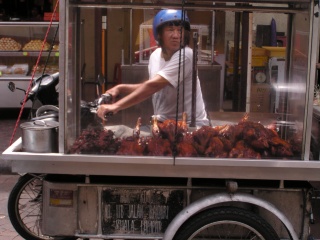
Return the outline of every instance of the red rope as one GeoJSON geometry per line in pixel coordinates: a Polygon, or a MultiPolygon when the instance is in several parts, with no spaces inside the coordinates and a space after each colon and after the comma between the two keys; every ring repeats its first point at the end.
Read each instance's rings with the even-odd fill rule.
{"type": "Polygon", "coordinates": [[[45,37],[43,41],[42,46],[37,59],[34,69],[33,68],[31,79],[23,101],[22,104],[18,117],[17,121],[16,122],[15,127],[10,140],[9,147],[13,142],[13,140],[19,124],[22,114],[27,98],[29,91],[30,93],[31,88],[35,73],[39,63],[45,44],[47,40],[48,35],[52,25],[53,19],[57,10],[57,8],[59,4],[59,0],[57,0],[53,13],[51,17],[50,23],[47,30],[45,37]]]}

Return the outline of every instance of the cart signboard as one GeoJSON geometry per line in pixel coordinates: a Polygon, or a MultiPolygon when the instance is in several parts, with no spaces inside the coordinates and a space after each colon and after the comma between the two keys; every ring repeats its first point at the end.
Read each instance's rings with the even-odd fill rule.
{"type": "Polygon", "coordinates": [[[185,205],[185,195],[184,190],[156,188],[152,189],[140,188],[104,188],[102,194],[102,210],[103,208],[102,230],[103,234],[136,234],[149,235],[162,234],[176,214],[182,210],[185,205]]]}

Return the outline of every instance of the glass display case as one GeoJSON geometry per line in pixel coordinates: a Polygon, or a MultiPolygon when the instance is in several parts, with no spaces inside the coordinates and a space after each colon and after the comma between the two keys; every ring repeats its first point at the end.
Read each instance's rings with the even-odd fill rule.
{"type": "MultiPolygon", "coordinates": [[[[276,4],[271,9],[269,5],[252,4],[252,12],[246,13],[240,11],[235,14],[231,11],[237,8],[237,4],[226,4],[227,11],[226,23],[231,19],[236,19],[240,12],[247,18],[242,27],[246,27],[241,36],[242,41],[250,39],[248,45],[242,44],[241,49],[242,53],[237,68],[239,69],[238,80],[233,83],[238,85],[234,88],[239,92],[234,92],[232,100],[241,106],[235,110],[236,114],[232,113],[208,112],[211,121],[210,134],[207,127],[180,131],[181,148],[177,145],[178,152],[170,151],[170,156],[190,156],[210,158],[229,158],[295,160],[307,160],[306,148],[308,143],[306,132],[310,131],[308,119],[306,116],[310,97],[310,86],[313,80],[309,74],[310,43],[313,23],[309,13],[312,9],[312,4],[306,3],[304,4],[294,4],[294,8],[276,4]],[[273,9],[281,17],[286,19],[281,27],[288,39],[292,39],[291,44],[287,44],[285,48],[281,47],[281,54],[285,53],[284,62],[285,73],[277,79],[273,79],[268,68],[268,61],[277,55],[278,48],[271,45],[257,47],[258,36],[254,39],[252,19],[259,17],[272,20],[268,14],[273,9]],[[182,153],[182,144],[190,149],[182,153]],[[264,67],[266,72],[258,71],[256,67],[264,67]],[[262,49],[261,53],[252,50],[253,46],[256,50],[262,49]],[[275,111],[275,101],[277,106],[275,111]]],[[[150,141],[155,140],[149,128],[153,126],[149,119],[143,119],[147,137],[141,142],[134,140],[126,141],[127,136],[132,138],[132,131],[128,130],[129,135],[123,136],[114,135],[114,131],[110,131],[111,136],[101,136],[95,139],[91,139],[99,133],[94,132],[97,128],[81,129],[72,123],[83,121],[79,114],[81,85],[79,85],[81,62],[81,58],[78,58],[79,48],[89,49],[90,44],[82,45],[77,35],[82,27],[76,16],[79,10],[81,16],[85,16],[84,12],[95,11],[84,7],[91,5],[85,1],[73,1],[67,12],[66,25],[71,26],[69,30],[69,38],[66,38],[65,65],[65,90],[70,94],[73,101],[68,103],[64,112],[68,128],[64,128],[65,140],[62,146],[63,151],[75,154],[87,153],[111,155],[120,154],[121,145],[129,145],[134,148],[137,143],[138,152],[132,151],[131,155],[136,156],[140,150],[141,155],[154,156],[164,156],[165,150],[152,153],[150,141]],[[113,146],[109,149],[96,149],[100,144],[113,146]],[[95,143],[90,150],[86,141],[95,143]],[[100,139],[111,139],[113,143],[105,142],[100,139]]],[[[97,7],[104,7],[110,11],[120,12],[124,19],[129,19],[136,14],[138,10],[134,9],[128,12],[122,9],[113,9],[113,5],[96,4],[97,7]]],[[[114,122],[111,116],[105,123],[104,129],[111,129],[124,126],[121,116],[114,122]]],[[[159,122],[163,139],[174,133],[174,129],[169,130],[159,122]],[[173,131],[169,133],[165,131],[173,131]]],[[[201,14],[214,11],[215,7],[204,6],[196,10],[201,14]]],[[[123,29],[129,31],[123,35],[131,36],[130,39],[136,39],[131,28],[123,29]]],[[[134,129],[137,121],[133,120],[131,124],[125,124],[125,128],[134,129]]],[[[168,147],[177,144],[176,139],[171,138],[168,143],[168,147]]],[[[192,11],[186,6],[186,10],[192,19],[192,11]]],[[[142,21],[138,25],[141,29],[136,34],[141,34],[142,21]]],[[[217,90],[212,88],[210,91],[213,96],[217,90]]],[[[132,54],[132,41],[131,48],[125,55],[132,54]]],[[[140,39],[140,51],[148,46],[141,47],[142,39],[140,39]]],[[[178,116],[177,120],[182,122],[182,116],[178,116]]],[[[232,32],[235,40],[237,32],[232,32]]],[[[235,51],[239,51],[239,45],[235,47],[235,51]]],[[[91,40],[85,42],[94,42],[93,35],[91,40]]],[[[216,27],[210,25],[210,30],[216,27]]],[[[141,9],[148,8],[141,5],[141,9]]],[[[64,103],[68,99],[62,99],[64,103]]],[[[148,60],[144,57],[143,62],[148,60]]]]}
{"type": "MultiPolygon", "coordinates": [[[[250,2],[249,6],[238,3],[227,3],[223,6],[196,1],[197,9],[193,8],[192,1],[182,5],[167,0],[157,9],[144,1],[100,2],[80,0],[66,1],[60,6],[59,61],[60,84],[59,89],[59,154],[45,154],[31,153],[26,156],[19,148],[21,141],[12,146],[13,151],[8,158],[14,159],[16,171],[43,172],[46,168],[51,173],[128,175],[142,176],[239,178],[252,179],[273,179],[306,180],[306,171],[309,179],[318,179],[318,163],[310,154],[312,119],[315,79],[315,66],[318,42],[318,20],[314,15],[315,7],[313,2],[306,0],[302,3],[295,0],[271,4],[250,2]],[[135,105],[102,119],[97,116],[97,98],[110,87],[116,84],[127,83],[131,84],[143,82],[149,78],[146,64],[136,63],[134,53],[139,50],[141,24],[149,22],[160,9],[167,8],[179,9],[183,7],[193,25],[209,25],[208,42],[213,44],[213,52],[218,52],[211,64],[197,64],[193,69],[199,71],[200,85],[210,122],[208,126],[194,126],[190,124],[190,116],[181,113],[165,121],[155,121],[150,97],[140,105],[135,105]],[[271,28],[272,18],[275,18],[280,39],[286,39],[285,45],[273,46],[271,41],[262,40],[269,27],[270,37],[275,28],[271,28]],[[230,74],[232,92],[230,98],[219,94],[227,84],[226,74],[230,74]],[[122,74],[121,81],[116,77],[117,82],[112,82],[112,75],[122,74]],[[216,102],[223,98],[222,107],[216,109],[216,102]],[[233,51],[232,55],[228,44],[232,41],[233,51]],[[94,90],[87,94],[92,86],[94,90]]],[[[183,91],[177,91],[177,95],[183,99],[183,91]]],[[[171,106],[176,107],[177,102],[173,101],[171,106]]],[[[124,98],[125,94],[118,97],[124,98]]]]}
{"type": "MultiPolygon", "coordinates": [[[[0,108],[20,108],[20,102],[24,97],[24,92],[17,92],[13,94],[8,88],[7,86],[10,81],[14,82],[17,88],[19,88],[27,90],[34,71],[34,79],[45,73],[48,74],[59,72],[59,45],[58,22],[52,23],[51,27],[48,32],[50,22],[0,22],[0,85],[1,83],[0,92],[0,108]],[[48,31],[47,41],[45,44],[37,67],[35,67],[47,32],[48,31]]],[[[30,107],[30,103],[27,103],[26,107],[30,107]]]]}

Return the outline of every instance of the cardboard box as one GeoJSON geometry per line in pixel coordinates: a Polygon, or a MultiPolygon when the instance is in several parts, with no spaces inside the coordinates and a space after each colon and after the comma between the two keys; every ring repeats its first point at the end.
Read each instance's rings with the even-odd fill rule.
{"type": "Polygon", "coordinates": [[[250,112],[270,112],[271,92],[271,85],[263,83],[261,83],[251,84],[250,112]]]}
{"type": "MultiPolygon", "coordinates": [[[[51,21],[51,20],[53,13],[51,12],[45,12],[44,15],[44,21],[51,21]]],[[[55,13],[53,17],[53,21],[59,21],[59,13],[55,13]]]]}

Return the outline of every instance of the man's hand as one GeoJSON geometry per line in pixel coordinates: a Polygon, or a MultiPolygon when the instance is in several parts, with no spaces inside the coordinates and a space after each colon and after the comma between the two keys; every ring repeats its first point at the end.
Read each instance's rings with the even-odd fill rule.
{"type": "Polygon", "coordinates": [[[112,97],[112,103],[116,102],[116,98],[118,97],[120,93],[117,87],[113,87],[115,88],[110,89],[105,92],[105,94],[110,94],[112,97]]]}
{"type": "Polygon", "coordinates": [[[113,104],[103,104],[98,107],[97,112],[98,117],[99,117],[104,120],[105,120],[107,116],[110,116],[117,113],[118,112],[117,108],[118,107],[113,104]]]}

